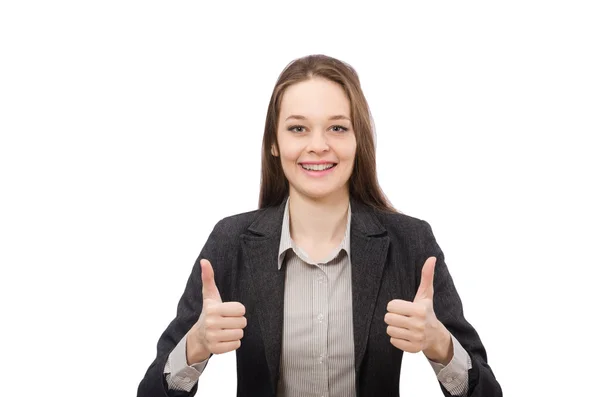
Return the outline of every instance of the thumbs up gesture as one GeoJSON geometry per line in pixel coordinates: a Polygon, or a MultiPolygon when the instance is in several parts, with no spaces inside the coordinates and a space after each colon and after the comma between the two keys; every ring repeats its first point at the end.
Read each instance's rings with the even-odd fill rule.
{"type": "Polygon", "coordinates": [[[212,354],[221,354],[238,349],[241,345],[241,340],[243,336],[243,330],[247,324],[244,305],[239,302],[223,302],[214,279],[214,273],[211,263],[205,259],[201,259],[201,267],[203,306],[198,320],[187,334],[187,357],[188,363],[195,363],[205,360],[212,354]]]}
{"type": "Polygon", "coordinates": [[[449,331],[445,327],[436,317],[433,307],[434,288],[433,283],[436,257],[428,257],[422,269],[421,282],[413,302],[396,299],[389,302],[384,320],[388,325],[387,330],[392,345],[406,352],[416,353],[422,351],[430,360],[447,365],[452,357],[452,343],[449,331]]]}

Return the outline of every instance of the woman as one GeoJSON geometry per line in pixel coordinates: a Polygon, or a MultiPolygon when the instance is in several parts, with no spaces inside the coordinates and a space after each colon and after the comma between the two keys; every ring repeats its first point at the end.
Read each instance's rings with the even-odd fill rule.
{"type": "Polygon", "coordinates": [[[138,396],[186,396],[195,394],[198,379],[210,356],[236,350],[239,396],[397,396],[403,352],[423,352],[434,368],[444,395],[502,396],[501,389],[487,363],[486,353],[475,329],[464,319],[461,302],[429,224],[395,211],[379,187],[376,174],[374,139],[370,113],[356,73],[349,65],[328,56],[316,55],[294,60],[280,75],[269,103],[263,140],[261,189],[258,210],[225,218],[215,226],[196,262],[178,306],[177,315],[159,339],[156,357],[139,386],[138,396]]]}

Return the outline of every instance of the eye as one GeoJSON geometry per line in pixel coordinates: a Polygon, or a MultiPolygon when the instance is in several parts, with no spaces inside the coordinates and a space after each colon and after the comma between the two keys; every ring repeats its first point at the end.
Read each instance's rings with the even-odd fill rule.
{"type": "Polygon", "coordinates": [[[332,126],[332,128],[333,130],[334,128],[334,132],[344,132],[348,131],[348,128],[344,127],[340,125],[336,125],[332,126]],[[336,129],[338,130],[335,130],[336,129]]]}
{"type": "Polygon", "coordinates": [[[299,132],[303,132],[305,131],[300,131],[297,129],[302,129],[306,127],[299,125],[294,125],[287,128],[288,131],[299,133],[299,132]]]}

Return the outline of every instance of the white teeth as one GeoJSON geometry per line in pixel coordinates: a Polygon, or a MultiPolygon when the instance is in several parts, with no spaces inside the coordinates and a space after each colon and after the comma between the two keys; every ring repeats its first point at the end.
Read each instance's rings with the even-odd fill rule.
{"type": "Polygon", "coordinates": [[[328,164],[301,164],[302,168],[303,168],[307,170],[318,171],[322,171],[333,167],[335,165],[331,163],[328,164]]]}

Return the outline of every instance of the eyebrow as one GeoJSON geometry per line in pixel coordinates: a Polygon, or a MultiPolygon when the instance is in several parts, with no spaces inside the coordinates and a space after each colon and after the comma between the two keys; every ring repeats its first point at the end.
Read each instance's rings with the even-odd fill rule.
{"type": "MultiPolygon", "coordinates": [[[[329,118],[329,120],[340,120],[344,119],[350,121],[350,118],[344,115],[334,115],[329,118]]],[[[291,116],[287,117],[285,121],[292,119],[302,120],[306,120],[307,119],[305,116],[299,115],[289,115],[291,116]]]]}

